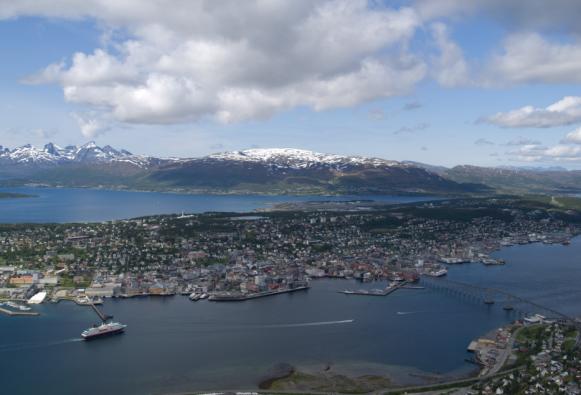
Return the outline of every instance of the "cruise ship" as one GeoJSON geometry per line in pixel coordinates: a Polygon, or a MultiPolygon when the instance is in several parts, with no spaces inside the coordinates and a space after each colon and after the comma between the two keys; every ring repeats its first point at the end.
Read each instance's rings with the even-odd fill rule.
{"type": "Polygon", "coordinates": [[[105,323],[105,322],[100,325],[96,326],[83,331],[81,335],[84,340],[90,340],[99,337],[122,333],[127,326],[127,325],[122,324],[115,322],[111,322],[105,323]]]}

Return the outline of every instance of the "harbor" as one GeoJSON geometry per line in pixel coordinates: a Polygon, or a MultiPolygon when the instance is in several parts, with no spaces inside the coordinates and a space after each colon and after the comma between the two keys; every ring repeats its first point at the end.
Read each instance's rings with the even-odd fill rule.
{"type": "MultiPolygon", "coordinates": [[[[465,349],[470,342],[515,320],[517,311],[504,311],[502,302],[487,307],[482,301],[430,287],[412,292],[396,292],[385,298],[345,297],[337,292],[346,289],[377,289],[379,283],[340,279],[321,279],[312,282],[308,292],[298,292],[292,297],[260,298],[250,303],[192,303],[185,297],[105,298],[103,309],[129,326],[131,332],[96,342],[73,342],[96,318],[91,310],[73,303],[45,303],[34,308],[43,314],[33,321],[0,315],[0,325],[5,336],[0,341],[0,369],[6,373],[4,383],[7,391],[16,393],[18,387],[30,392],[43,390],[57,392],[63,388],[52,379],[60,369],[77,369],[69,361],[79,358],[91,358],[110,379],[107,385],[80,369],[75,379],[66,382],[66,392],[96,395],[107,391],[107,386],[112,385],[129,395],[140,394],[148,391],[185,392],[193,390],[219,390],[225,388],[256,388],[260,378],[275,363],[287,361],[300,368],[314,360],[331,361],[334,366],[354,361],[370,368],[380,365],[391,372],[394,382],[403,385],[423,384],[422,377],[432,377],[431,372],[441,372],[440,379],[463,377],[480,372],[479,366],[464,361],[471,356],[465,349]],[[20,361],[38,356],[40,351],[46,363],[33,380],[23,385],[20,361]],[[128,362],[141,374],[151,376],[149,380],[137,383],[134,375],[118,374],[128,362]],[[204,364],[192,363],[191,354],[204,360],[204,364]],[[14,344],[28,344],[34,339],[34,346],[10,346],[14,344]]],[[[449,268],[448,279],[464,283],[482,284],[506,290],[551,305],[573,315],[580,315],[578,280],[581,273],[576,258],[581,250],[581,240],[577,237],[569,247],[542,244],[511,247],[503,250],[500,257],[508,260],[505,266],[455,265],[449,268]],[[553,257],[551,266],[546,265],[548,257],[553,257]],[[556,269],[566,275],[556,277],[556,269]]]]}
{"type": "MultiPolygon", "coordinates": [[[[65,383],[65,393],[101,394],[112,385],[129,395],[155,391],[160,393],[231,388],[255,388],[263,373],[277,363],[287,362],[300,369],[321,360],[334,366],[351,363],[360,366],[380,366],[391,373],[390,380],[398,386],[422,384],[436,376],[442,381],[475,375],[478,366],[467,362],[466,344],[487,332],[503,326],[525,314],[533,320],[536,313],[548,318],[552,315],[538,310],[538,305],[558,310],[569,316],[579,316],[579,290],[581,238],[574,238],[569,245],[542,243],[520,245],[487,252],[491,258],[506,261],[506,265],[448,264],[432,259],[415,260],[408,265],[391,264],[385,270],[380,264],[382,255],[365,260],[355,256],[340,262],[329,259],[309,260],[302,264],[295,259],[267,262],[243,252],[232,255],[232,263],[205,266],[205,254],[198,252],[184,255],[184,259],[201,259],[199,273],[169,265],[167,271],[123,276],[100,272],[90,278],[79,271],[77,276],[63,275],[65,286],[50,284],[59,268],[43,277],[11,267],[4,268],[9,298],[23,304],[43,290],[47,292],[46,301],[32,307],[41,315],[33,320],[1,314],[0,371],[5,372],[4,388],[11,393],[46,391],[56,393],[64,388],[53,380],[64,368],[77,373],[65,383]],[[103,329],[108,333],[120,333],[125,324],[130,329],[126,335],[112,336],[97,342],[83,342],[81,334],[97,324],[93,311],[82,303],[49,303],[59,298],[85,300],[84,296],[103,299],[103,310],[123,322],[103,329]],[[69,361],[90,360],[109,378],[106,385],[69,361]],[[43,368],[36,373],[34,382],[23,382],[25,362],[40,356],[44,359],[43,368]],[[187,297],[193,294],[222,295],[236,303],[192,303],[187,297]],[[307,293],[296,284],[304,279],[303,268],[311,281],[307,293]],[[344,290],[364,291],[357,297],[345,296],[344,290]],[[120,374],[129,363],[138,373],[120,374]],[[27,281],[37,281],[29,292],[25,292],[27,281]],[[420,282],[400,283],[414,279],[413,272],[417,272],[420,282]],[[127,299],[124,295],[141,296],[127,299]]],[[[76,257],[55,256],[69,267],[74,266],[76,257]]],[[[158,222],[141,226],[155,233],[158,222]]]]}

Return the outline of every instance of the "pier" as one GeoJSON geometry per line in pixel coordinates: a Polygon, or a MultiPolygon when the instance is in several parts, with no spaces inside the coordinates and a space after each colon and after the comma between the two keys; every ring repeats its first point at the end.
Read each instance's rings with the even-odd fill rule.
{"type": "Polygon", "coordinates": [[[307,285],[287,289],[271,291],[262,292],[244,295],[245,294],[233,294],[229,293],[213,294],[209,296],[208,300],[216,302],[224,302],[243,301],[287,293],[292,293],[298,291],[304,290],[308,290],[311,286],[307,285]]]}
{"type": "Polygon", "coordinates": [[[418,289],[409,287],[408,283],[409,282],[406,281],[390,287],[387,287],[383,290],[358,290],[350,291],[352,290],[339,291],[337,292],[347,295],[371,296],[386,296],[392,293],[401,288],[418,289]]]}
{"type": "Polygon", "coordinates": [[[2,307],[0,307],[0,313],[2,313],[11,316],[37,316],[41,315],[37,312],[29,311],[15,311],[6,309],[2,307]]]}

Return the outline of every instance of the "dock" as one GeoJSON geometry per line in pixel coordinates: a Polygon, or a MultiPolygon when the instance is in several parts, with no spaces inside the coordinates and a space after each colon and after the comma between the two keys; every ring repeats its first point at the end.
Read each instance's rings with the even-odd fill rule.
{"type": "Polygon", "coordinates": [[[220,302],[226,302],[243,301],[287,293],[292,293],[298,291],[308,290],[311,286],[307,285],[306,286],[302,286],[280,290],[262,292],[244,295],[240,294],[233,294],[229,293],[215,294],[210,295],[208,299],[209,301],[220,302]]]}
{"type": "Polygon", "coordinates": [[[341,293],[348,295],[371,296],[386,296],[392,293],[401,288],[408,286],[408,281],[403,282],[398,284],[390,287],[387,287],[383,290],[353,290],[337,291],[341,293]]]}
{"type": "Polygon", "coordinates": [[[0,313],[2,313],[11,316],[37,316],[41,315],[37,312],[27,311],[14,311],[6,309],[2,307],[0,307],[0,313]]]}

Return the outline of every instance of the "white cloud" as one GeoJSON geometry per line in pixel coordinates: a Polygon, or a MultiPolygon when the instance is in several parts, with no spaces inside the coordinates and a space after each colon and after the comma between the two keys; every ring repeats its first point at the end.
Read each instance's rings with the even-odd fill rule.
{"type": "Polygon", "coordinates": [[[231,122],[267,117],[278,111],[298,106],[308,106],[318,111],[332,108],[353,106],[367,101],[409,93],[426,74],[426,64],[408,52],[407,45],[421,22],[412,8],[369,7],[366,0],[220,1],[180,1],[171,6],[162,1],[121,0],[117,1],[91,0],[80,2],[69,0],[0,2],[0,18],[28,15],[69,18],[93,17],[106,26],[108,48],[97,49],[92,53],[76,53],[69,63],[57,63],[28,78],[31,83],[57,82],[62,85],[66,101],[87,105],[111,115],[118,121],[134,123],[167,123],[186,122],[206,117],[231,122]],[[131,38],[123,42],[110,43],[113,28],[126,30],[131,38]]]}
{"type": "Polygon", "coordinates": [[[563,143],[581,144],[581,126],[573,131],[568,133],[564,138],[562,142],[563,143]]]}
{"type": "Polygon", "coordinates": [[[524,128],[528,127],[539,128],[544,128],[574,124],[581,122],[581,97],[572,96],[568,96],[544,108],[538,108],[531,106],[527,106],[514,110],[506,112],[500,112],[491,116],[482,118],[480,121],[506,128],[524,128]]]}
{"type": "Polygon", "coordinates": [[[489,60],[483,77],[484,83],[494,85],[509,83],[581,83],[581,44],[577,42],[570,43],[550,42],[537,33],[519,33],[510,35],[504,40],[502,52],[496,54],[489,60]]]}
{"type": "Polygon", "coordinates": [[[504,145],[509,146],[515,146],[534,145],[539,145],[542,143],[539,141],[528,138],[521,136],[517,138],[509,141],[504,145]]]}
{"type": "Polygon", "coordinates": [[[80,114],[74,113],[71,114],[78,124],[81,132],[84,137],[89,138],[93,138],[110,130],[110,125],[103,121],[93,114],[80,114]]]}
{"type": "Polygon", "coordinates": [[[435,74],[436,79],[445,86],[473,85],[484,86],[505,86],[509,84],[548,83],[581,83],[581,26],[578,22],[578,16],[581,12],[581,1],[555,0],[549,6],[545,0],[415,0],[414,7],[424,22],[432,21],[436,28],[431,31],[441,52],[440,60],[435,62],[435,66],[448,71],[443,74],[436,69],[435,74]],[[476,16],[480,19],[488,18],[501,25],[508,33],[501,43],[501,47],[489,59],[473,60],[470,64],[479,66],[479,73],[469,69],[459,46],[450,40],[441,21],[452,23],[468,16],[476,16]],[[549,40],[544,33],[557,33],[558,39],[549,40]]]}
{"type": "Polygon", "coordinates": [[[446,87],[454,87],[470,84],[469,67],[465,59],[461,48],[454,42],[450,39],[447,27],[442,23],[434,23],[431,27],[432,36],[439,51],[439,56],[434,58],[432,62],[432,73],[435,79],[442,85],[446,87]]]}
{"type": "Polygon", "coordinates": [[[559,144],[547,147],[535,142],[528,144],[521,145],[517,150],[508,152],[508,154],[518,160],[532,162],[572,162],[581,161],[581,127],[566,134],[559,144]]]}
{"type": "Polygon", "coordinates": [[[581,161],[581,146],[577,145],[577,146],[560,144],[548,147],[540,145],[526,145],[521,147],[517,150],[509,152],[507,153],[516,160],[530,162],[572,162],[581,161]]]}

